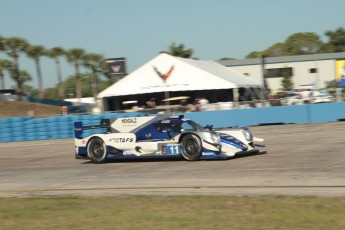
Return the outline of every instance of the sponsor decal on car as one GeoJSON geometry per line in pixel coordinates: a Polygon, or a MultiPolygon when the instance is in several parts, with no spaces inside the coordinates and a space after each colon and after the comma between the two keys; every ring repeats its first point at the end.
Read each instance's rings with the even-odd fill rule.
{"type": "Polygon", "coordinates": [[[124,151],[123,151],[122,155],[125,156],[134,155],[132,151],[128,150],[124,151]]]}
{"type": "Polygon", "coordinates": [[[133,123],[137,123],[137,119],[135,118],[125,118],[127,119],[122,119],[122,124],[133,123]]]}
{"type": "Polygon", "coordinates": [[[134,140],[134,138],[111,138],[107,141],[111,142],[120,143],[133,142],[134,140]]]}

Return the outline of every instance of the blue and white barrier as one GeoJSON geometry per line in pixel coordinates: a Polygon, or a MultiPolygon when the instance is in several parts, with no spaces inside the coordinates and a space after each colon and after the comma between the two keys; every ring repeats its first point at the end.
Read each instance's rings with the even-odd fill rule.
{"type": "Polygon", "coordinates": [[[336,121],[341,119],[345,119],[345,102],[339,102],[335,103],[311,104],[288,106],[284,106],[266,107],[246,109],[238,109],[214,111],[186,113],[185,117],[196,121],[204,126],[211,124],[216,128],[235,126],[249,126],[267,124],[277,124],[282,123],[287,124],[294,123],[298,124],[309,123],[316,123],[336,121]]]}
{"type": "MultiPolygon", "coordinates": [[[[265,124],[284,123],[288,124],[291,123],[315,123],[336,121],[345,119],[345,102],[339,102],[335,103],[315,104],[288,106],[266,107],[258,108],[222,110],[216,111],[194,112],[184,113],[185,117],[194,120],[204,126],[211,124],[216,128],[235,126],[249,126],[265,124]]],[[[35,140],[55,139],[70,138],[74,138],[74,130],[73,126],[75,121],[82,121],[84,125],[98,125],[101,119],[125,117],[145,116],[147,114],[139,113],[106,113],[97,115],[73,115],[43,118],[21,117],[4,118],[0,119],[0,142],[28,141],[35,140]]],[[[85,136],[100,132],[100,130],[86,130],[85,136]]]]}
{"type": "MultiPolygon", "coordinates": [[[[0,142],[28,141],[36,140],[57,139],[70,138],[74,138],[74,122],[78,121],[82,121],[86,125],[93,125],[98,124],[102,118],[115,118],[127,116],[133,117],[134,116],[145,116],[141,113],[117,114],[119,113],[106,113],[108,114],[94,115],[76,115],[42,118],[22,117],[18,117],[4,118],[0,119],[0,142]]],[[[99,132],[99,130],[88,130],[88,135],[99,132]]]]}

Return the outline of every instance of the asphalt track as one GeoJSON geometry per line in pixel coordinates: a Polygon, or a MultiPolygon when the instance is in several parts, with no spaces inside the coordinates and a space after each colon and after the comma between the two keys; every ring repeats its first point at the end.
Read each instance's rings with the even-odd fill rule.
{"type": "Polygon", "coordinates": [[[4,143],[0,143],[0,197],[18,197],[54,195],[97,196],[126,195],[233,195],[301,195],[332,196],[345,196],[345,121],[319,124],[257,126],[251,128],[255,136],[265,138],[267,154],[247,156],[228,160],[216,160],[189,162],[182,160],[142,160],[120,161],[99,165],[94,165],[87,161],[74,159],[74,148],[73,139],[4,143]]]}

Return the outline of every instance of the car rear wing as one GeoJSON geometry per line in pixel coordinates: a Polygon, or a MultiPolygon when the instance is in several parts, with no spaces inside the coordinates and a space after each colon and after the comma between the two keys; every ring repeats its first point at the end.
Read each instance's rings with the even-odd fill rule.
{"type": "Polygon", "coordinates": [[[82,139],[83,130],[97,129],[102,128],[106,128],[107,133],[111,132],[110,119],[101,119],[100,124],[98,125],[83,126],[83,123],[81,122],[74,122],[74,128],[75,138],[80,139],[82,139]]]}

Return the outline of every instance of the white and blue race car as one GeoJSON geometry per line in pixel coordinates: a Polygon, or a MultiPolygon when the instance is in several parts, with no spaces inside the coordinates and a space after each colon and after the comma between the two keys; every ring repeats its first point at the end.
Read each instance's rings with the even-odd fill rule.
{"type": "Polygon", "coordinates": [[[259,146],[264,147],[253,142],[261,142],[264,140],[254,137],[248,128],[236,128],[212,129],[212,126],[203,127],[192,120],[186,119],[182,116],[149,116],[125,118],[107,119],[102,119],[100,125],[92,126],[83,126],[82,122],[74,122],[75,138],[75,155],[77,159],[89,159],[94,163],[104,163],[111,159],[133,157],[182,157],[188,161],[195,161],[201,159],[226,159],[239,154],[248,153],[262,153],[255,147],[259,146]],[[83,137],[83,129],[104,128],[106,132],[83,137]]]}

